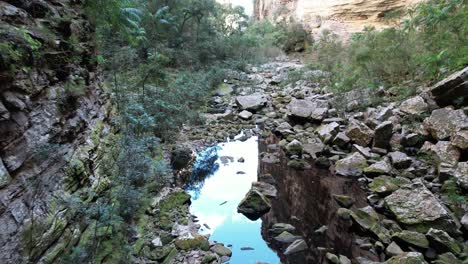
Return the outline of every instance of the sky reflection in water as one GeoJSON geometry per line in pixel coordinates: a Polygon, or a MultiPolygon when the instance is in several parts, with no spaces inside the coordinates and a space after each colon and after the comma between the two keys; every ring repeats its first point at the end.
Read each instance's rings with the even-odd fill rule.
{"type": "Polygon", "coordinates": [[[207,177],[201,189],[196,191],[188,191],[192,194],[192,198],[191,212],[198,217],[199,222],[202,226],[201,233],[210,234],[212,240],[224,243],[226,245],[232,244],[233,255],[229,263],[234,264],[247,264],[259,262],[264,262],[272,264],[280,263],[279,259],[275,252],[269,248],[261,236],[261,220],[251,221],[241,214],[237,213],[237,206],[251,187],[251,183],[257,180],[258,158],[258,148],[257,137],[253,137],[244,142],[237,141],[220,144],[221,148],[218,152],[219,157],[217,161],[219,168],[213,175],[207,177]],[[233,162],[230,162],[225,165],[221,163],[220,158],[224,156],[233,157],[233,162]],[[251,251],[241,251],[241,247],[251,247],[255,249],[251,251]],[[245,160],[244,164],[237,161],[242,156],[245,160]],[[206,224],[211,228],[208,229],[202,225],[206,224]],[[245,172],[245,174],[238,174],[239,171],[245,172]]]}

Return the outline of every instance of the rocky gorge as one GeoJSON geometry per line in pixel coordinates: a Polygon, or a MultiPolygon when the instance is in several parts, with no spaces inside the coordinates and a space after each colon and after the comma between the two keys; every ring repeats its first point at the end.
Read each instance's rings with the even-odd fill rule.
{"type": "MultiPolygon", "coordinates": [[[[364,90],[341,93],[326,90],[321,81],[332,73],[307,67],[298,60],[280,57],[268,63],[256,66],[249,65],[244,71],[232,70],[211,97],[201,125],[184,126],[178,135],[175,143],[164,145],[162,155],[172,167],[164,185],[149,194],[149,203],[132,231],[132,263],[228,263],[235,247],[244,246],[242,251],[256,251],[249,245],[230,245],[223,241],[215,241],[200,230],[211,228],[192,212],[188,186],[198,183],[218,169],[213,166],[217,157],[210,148],[227,141],[247,142],[258,136],[258,177],[236,209],[250,220],[262,219],[261,233],[268,246],[276,252],[282,263],[378,263],[397,264],[438,263],[465,263],[467,259],[468,216],[466,202],[468,183],[468,148],[467,67],[431,87],[425,87],[401,102],[387,90],[364,90]],[[207,165],[196,163],[200,155],[207,165]]],[[[2,263],[62,263],[64,253],[96,232],[92,224],[80,220],[80,211],[54,202],[71,194],[78,194],[88,204],[98,203],[100,192],[108,187],[110,180],[100,173],[103,158],[112,148],[118,129],[111,124],[112,107],[108,105],[108,93],[92,55],[94,51],[93,30],[83,14],[80,1],[0,1],[0,39],[13,39],[25,52],[12,64],[22,67],[1,68],[0,132],[2,136],[0,148],[0,258],[2,263]],[[34,52],[39,44],[46,50],[41,58],[34,52]],[[40,228],[31,231],[35,218],[40,228]]],[[[96,256],[97,262],[104,263],[115,253],[111,244],[96,256]]],[[[226,156],[227,161],[242,166],[245,161],[226,156]]]]}

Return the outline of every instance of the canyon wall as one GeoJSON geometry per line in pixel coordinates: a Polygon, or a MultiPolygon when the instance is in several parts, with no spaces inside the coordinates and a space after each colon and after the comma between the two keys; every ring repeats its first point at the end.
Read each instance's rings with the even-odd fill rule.
{"type": "Polygon", "coordinates": [[[88,21],[83,11],[84,0],[0,0],[0,249],[0,258],[2,263],[26,263],[28,258],[31,263],[51,263],[73,239],[79,238],[79,230],[67,229],[69,225],[65,219],[59,217],[65,212],[57,210],[57,201],[64,198],[65,191],[71,191],[88,182],[87,176],[93,174],[95,158],[94,154],[104,127],[106,95],[99,86],[98,72],[95,51],[94,30],[88,21]],[[68,165],[70,160],[79,157],[72,167],[68,165]],[[26,231],[30,231],[30,238],[26,237],[26,231]]]}
{"type": "Polygon", "coordinates": [[[377,28],[381,28],[387,26],[390,22],[388,18],[390,13],[397,12],[422,0],[255,0],[254,7],[254,17],[259,20],[265,19],[278,21],[284,19],[288,22],[297,22],[303,24],[308,31],[314,34],[324,30],[331,30],[344,37],[348,37],[350,33],[361,31],[365,26],[373,26],[377,28]]]}

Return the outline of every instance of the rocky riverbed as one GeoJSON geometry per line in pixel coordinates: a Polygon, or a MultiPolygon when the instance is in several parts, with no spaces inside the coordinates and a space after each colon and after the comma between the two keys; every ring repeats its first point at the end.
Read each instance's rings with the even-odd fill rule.
{"type": "MultiPolygon", "coordinates": [[[[392,100],[391,92],[382,90],[334,94],[322,88],[318,79],[328,76],[326,72],[306,69],[300,62],[283,58],[258,67],[252,67],[246,72],[233,72],[212,98],[205,126],[185,128],[172,155],[172,164],[176,170],[179,183],[187,182],[191,175],[194,152],[237,135],[241,130],[248,131],[242,141],[255,134],[260,138],[260,167],[258,179],[237,209],[251,219],[263,218],[262,235],[281,258],[282,263],[466,263],[468,247],[466,240],[468,231],[466,196],[468,186],[468,122],[466,102],[467,88],[467,70],[455,74],[431,88],[423,89],[416,95],[403,101],[392,100]],[[290,72],[300,70],[308,77],[293,82],[288,78],[290,72]],[[377,104],[371,100],[376,97],[385,98],[377,104]]],[[[208,237],[196,233],[200,226],[188,212],[189,199],[180,189],[171,189],[165,198],[157,200],[156,204],[174,200],[178,203],[167,212],[166,240],[157,237],[153,247],[162,248],[164,263],[220,263],[229,261],[231,251],[223,244],[215,243],[208,237]],[[170,198],[176,192],[183,198],[170,198]]]]}

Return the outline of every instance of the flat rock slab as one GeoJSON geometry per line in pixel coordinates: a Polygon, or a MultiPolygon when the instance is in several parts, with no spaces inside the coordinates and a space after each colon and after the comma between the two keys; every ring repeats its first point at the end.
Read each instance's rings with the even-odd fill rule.
{"type": "Polygon", "coordinates": [[[404,186],[385,198],[385,203],[390,212],[395,215],[398,222],[413,230],[424,233],[428,231],[430,227],[437,228],[454,234],[458,228],[449,212],[425,186],[420,181],[412,184],[404,186]]]}
{"type": "Polygon", "coordinates": [[[236,97],[236,102],[237,104],[242,110],[257,111],[261,109],[267,104],[268,100],[267,101],[267,96],[262,94],[251,94],[253,95],[241,96],[236,97]]]}

